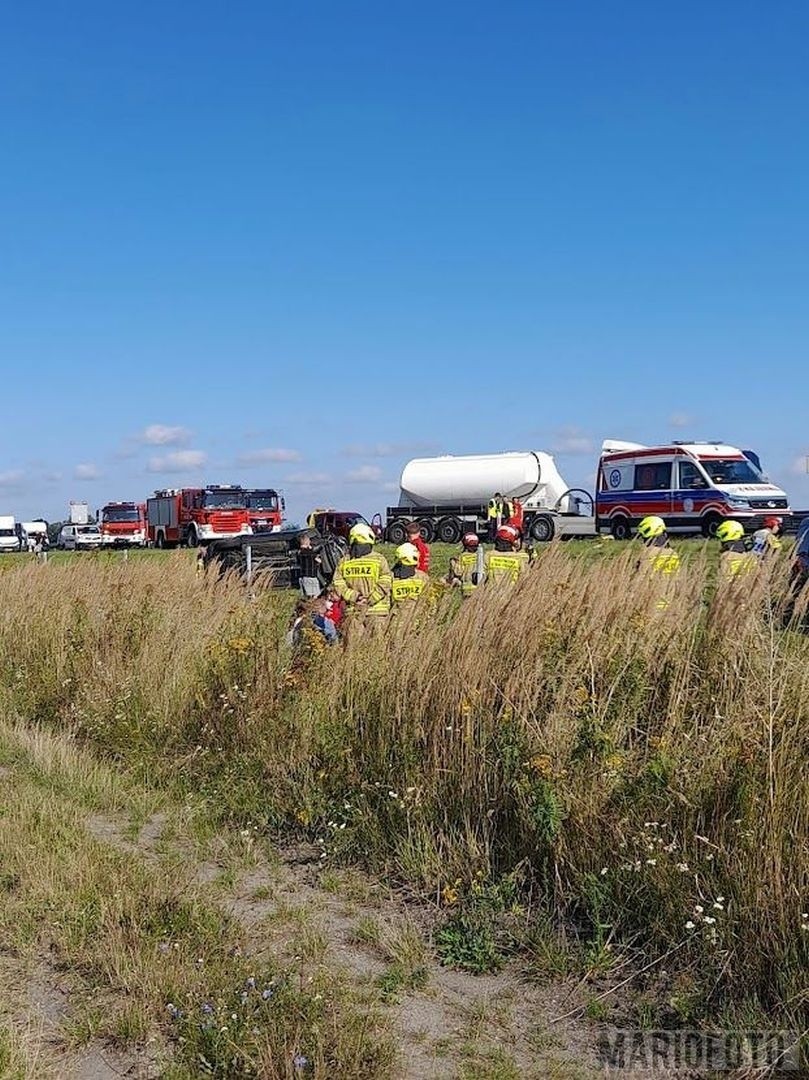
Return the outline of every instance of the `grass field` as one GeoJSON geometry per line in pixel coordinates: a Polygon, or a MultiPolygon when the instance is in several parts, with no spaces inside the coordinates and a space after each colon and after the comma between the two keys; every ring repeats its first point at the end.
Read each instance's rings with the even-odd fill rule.
{"type": "MultiPolygon", "coordinates": [[[[715,589],[715,549],[700,542],[683,543],[686,565],[662,610],[656,583],[637,572],[634,548],[608,542],[551,546],[517,588],[460,604],[437,586],[416,625],[338,652],[313,641],[294,655],[282,644],[292,596],[263,591],[251,602],[241,583],[197,576],[190,552],[54,556],[46,566],[5,559],[0,580],[0,694],[3,700],[3,949],[23,973],[25,957],[50,955],[62,971],[78,972],[87,1003],[72,1046],[99,1036],[126,1052],[150,1044],[180,1076],[193,1075],[193,1055],[220,1053],[201,1039],[198,1011],[204,1003],[225,1002],[253,977],[296,988],[273,1038],[259,1009],[222,1050],[243,1064],[215,1075],[249,1075],[245,1062],[283,1061],[285,1070],[257,1075],[298,1075],[289,1062],[300,1056],[319,1075],[393,1076],[398,1066],[385,1012],[385,986],[415,988],[426,960],[485,975],[517,961],[536,986],[564,978],[585,989],[575,1005],[592,1019],[647,1027],[679,1025],[806,1027],[809,948],[809,792],[805,780],[809,710],[809,639],[780,622],[785,565],[743,589],[715,589]],[[392,948],[388,980],[355,998],[329,963],[300,980],[300,959],[324,952],[312,937],[280,960],[269,937],[260,969],[240,961],[240,928],[202,884],[177,875],[176,869],[220,843],[223,864],[238,876],[259,845],[267,859],[278,842],[311,844],[321,869],[355,866],[396,884],[436,916],[422,946],[392,948]],[[167,851],[147,852],[143,866],[125,857],[140,829],[170,805],[167,851]],[[183,961],[165,968],[161,946],[178,940],[183,961]],[[120,817],[111,852],[100,844],[120,817]]],[[[0,1060],[30,1062],[42,1040],[13,1038],[6,1028],[0,1060]]],[[[529,1075],[504,1057],[496,1067],[473,1056],[468,1077],[529,1075]]],[[[435,570],[440,576],[450,552],[435,545],[435,570]]],[[[359,937],[377,933],[364,916],[359,937]]]]}

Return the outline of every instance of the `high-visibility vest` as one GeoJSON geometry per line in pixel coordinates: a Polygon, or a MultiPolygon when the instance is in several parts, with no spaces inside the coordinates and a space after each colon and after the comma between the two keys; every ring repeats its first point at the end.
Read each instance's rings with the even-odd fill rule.
{"type": "Polygon", "coordinates": [[[744,551],[740,552],[731,550],[722,553],[720,557],[720,575],[724,580],[746,576],[757,569],[758,561],[753,552],[744,551]]]}
{"type": "Polygon", "coordinates": [[[461,581],[462,596],[469,596],[476,590],[478,582],[476,578],[478,563],[478,553],[465,551],[453,560],[453,573],[461,581]]]}
{"type": "Polygon", "coordinates": [[[488,519],[495,519],[502,516],[502,504],[500,500],[493,498],[488,501],[488,519]]]}
{"type": "Polygon", "coordinates": [[[384,615],[389,613],[391,600],[390,595],[391,579],[387,562],[383,556],[374,553],[356,558],[348,558],[341,560],[334,577],[333,586],[339,595],[350,604],[355,603],[356,597],[350,595],[350,591],[367,598],[369,602],[365,610],[370,615],[384,615]]]}
{"type": "Polygon", "coordinates": [[[491,551],[487,553],[485,561],[486,581],[495,583],[508,582],[512,583],[516,582],[529,563],[530,558],[529,553],[523,550],[509,552],[491,551]]]}
{"type": "Polygon", "coordinates": [[[394,608],[400,605],[415,603],[421,596],[429,579],[421,572],[417,572],[414,576],[407,578],[392,578],[391,596],[394,608]]]}
{"type": "Polygon", "coordinates": [[[680,558],[678,553],[674,549],[667,547],[661,548],[649,548],[648,552],[649,564],[654,572],[666,576],[671,576],[677,574],[680,569],[680,558]]]}

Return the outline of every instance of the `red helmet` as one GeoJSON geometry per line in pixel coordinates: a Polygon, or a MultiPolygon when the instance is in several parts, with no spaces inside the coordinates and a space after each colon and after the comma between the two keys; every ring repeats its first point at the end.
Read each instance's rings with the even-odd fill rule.
{"type": "Polygon", "coordinates": [[[765,517],[763,524],[765,528],[772,530],[780,529],[783,523],[783,518],[774,515],[765,517]]]}
{"type": "Polygon", "coordinates": [[[474,533],[466,533],[462,538],[462,546],[468,550],[476,550],[479,546],[479,537],[474,533]]]}
{"type": "Polygon", "coordinates": [[[521,539],[521,534],[519,529],[512,525],[507,524],[502,526],[497,530],[496,539],[504,542],[512,544],[521,539]]]}

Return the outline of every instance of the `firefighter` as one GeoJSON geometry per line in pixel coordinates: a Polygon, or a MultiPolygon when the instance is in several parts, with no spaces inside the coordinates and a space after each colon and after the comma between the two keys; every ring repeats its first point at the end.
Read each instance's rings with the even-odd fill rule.
{"type": "Polygon", "coordinates": [[[680,568],[680,559],[678,554],[670,545],[668,534],[664,520],[657,516],[647,516],[639,523],[637,531],[646,546],[646,559],[638,562],[638,569],[645,565],[652,576],[657,594],[655,604],[656,611],[664,611],[669,607],[671,600],[671,590],[680,568]]]}
{"type": "Polygon", "coordinates": [[[524,528],[524,512],[522,502],[518,498],[514,498],[511,502],[511,511],[507,523],[514,526],[523,534],[524,528]]]}
{"type": "Polygon", "coordinates": [[[345,632],[347,640],[364,629],[376,632],[384,628],[391,607],[391,572],[387,560],[375,550],[376,536],[372,528],[364,523],[356,523],[349,532],[349,552],[337,565],[332,584],[333,590],[346,606],[346,621],[345,632]]]}
{"type": "Polygon", "coordinates": [[[484,564],[486,582],[499,584],[504,582],[515,583],[530,563],[530,555],[528,551],[523,550],[521,533],[514,526],[506,524],[500,526],[496,533],[494,550],[487,552],[484,564]]]}
{"type": "Polygon", "coordinates": [[[764,519],[762,528],[753,533],[752,553],[759,558],[764,558],[777,551],[781,548],[782,544],[780,537],[783,526],[783,519],[777,516],[769,516],[764,519]]]}
{"type": "Polygon", "coordinates": [[[429,576],[419,568],[419,551],[412,543],[404,543],[396,549],[392,575],[391,594],[391,615],[400,618],[404,616],[411,617],[429,581],[429,576]]]}
{"type": "Polygon", "coordinates": [[[744,541],[744,527],[736,520],[725,520],[717,527],[716,536],[721,543],[721,551],[719,564],[720,570],[720,580],[730,580],[745,576],[752,572],[757,566],[757,560],[754,554],[746,549],[744,541]]]}
{"type": "Polygon", "coordinates": [[[463,597],[471,596],[479,584],[479,570],[478,566],[479,558],[479,537],[474,533],[468,533],[463,536],[461,543],[461,552],[450,559],[450,566],[447,580],[453,586],[460,586],[463,597]]]}

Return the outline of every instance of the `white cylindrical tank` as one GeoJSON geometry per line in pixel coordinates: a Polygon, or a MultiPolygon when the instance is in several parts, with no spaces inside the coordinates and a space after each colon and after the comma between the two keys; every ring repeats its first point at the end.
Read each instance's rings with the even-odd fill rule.
{"type": "Polygon", "coordinates": [[[415,459],[407,463],[402,473],[400,483],[401,490],[400,505],[422,506],[443,505],[483,505],[498,491],[505,496],[525,499],[537,490],[543,478],[543,459],[547,459],[555,473],[555,468],[549,456],[540,452],[527,451],[485,455],[451,456],[415,459]]]}

